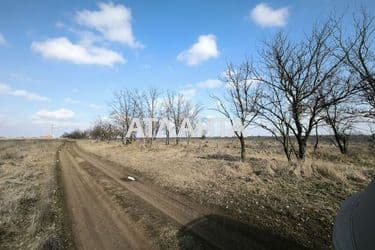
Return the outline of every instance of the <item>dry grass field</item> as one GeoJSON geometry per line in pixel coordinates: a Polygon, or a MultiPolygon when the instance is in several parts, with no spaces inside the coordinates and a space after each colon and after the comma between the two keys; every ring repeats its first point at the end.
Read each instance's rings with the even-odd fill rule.
{"type": "Polygon", "coordinates": [[[236,139],[222,139],[192,140],[188,146],[184,140],[178,145],[164,145],[163,141],[155,141],[151,148],[146,146],[140,141],[124,147],[118,142],[107,143],[87,140],[77,142],[81,148],[130,169],[140,177],[145,178],[171,191],[187,197],[205,206],[219,207],[225,213],[242,222],[253,225],[260,229],[280,235],[293,240],[309,248],[318,249],[332,248],[331,238],[334,219],[341,202],[349,195],[363,188],[375,175],[375,157],[374,150],[365,137],[355,139],[351,144],[351,151],[348,156],[341,155],[337,149],[327,141],[322,141],[316,153],[309,152],[304,165],[311,170],[310,176],[304,177],[295,176],[291,171],[292,167],[285,158],[279,145],[271,139],[258,137],[247,139],[247,159],[244,163],[239,160],[239,146],[236,139]]]}
{"type": "Polygon", "coordinates": [[[56,153],[62,141],[54,140],[0,140],[0,249],[60,249],[68,244],[65,241],[64,216],[61,195],[61,191],[58,184],[56,162],[56,153]]]}
{"type": "Polygon", "coordinates": [[[236,139],[194,139],[188,144],[184,140],[178,145],[165,145],[163,140],[155,140],[150,148],[141,140],[125,146],[118,142],[99,142],[91,140],[79,140],[75,143],[55,140],[0,140],[0,249],[68,249],[81,244],[102,244],[114,248],[117,242],[148,249],[149,243],[153,248],[166,249],[216,249],[207,243],[221,244],[220,237],[207,233],[207,226],[221,233],[225,244],[233,240],[238,241],[245,229],[253,242],[242,244],[255,244],[255,249],[276,249],[284,243],[282,249],[300,249],[304,247],[311,249],[332,249],[331,235],[334,219],[341,202],[351,194],[365,187],[375,175],[375,160],[374,149],[366,137],[355,138],[350,145],[350,153],[346,156],[341,155],[328,140],[322,139],[317,153],[309,152],[304,165],[311,171],[309,176],[296,176],[292,171],[294,167],[287,162],[279,145],[270,138],[255,137],[247,139],[247,160],[243,162],[239,160],[239,146],[236,139]],[[97,233],[98,228],[89,226],[98,222],[99,231],[108,230],[115,234],[100,234],[94,239],[90,235],[97,233]],[[134,182],[123,181],[127,174],[131,174],[138,180],[134,182]],[[204,209],[210,212],[207,216],[201,217],[204,209]],[[114,237],[118,237],[118,241],[110,241],[114,237]],[[232,229],[237,231],[230,235],[232,229]],[[73,219],[75,226],[70,225],[73,219]],[[83,230],[80,225],[88,228],[83,230]]]}

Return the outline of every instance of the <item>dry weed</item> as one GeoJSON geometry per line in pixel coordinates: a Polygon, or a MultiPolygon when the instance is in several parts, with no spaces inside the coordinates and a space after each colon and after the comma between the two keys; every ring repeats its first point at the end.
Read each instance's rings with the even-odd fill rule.
{"type": "Polygon", "coordinates": [[[0,145],[1,150],[0,157],[1,161],[0,168],[0,226],[1,230],[0,245],[0,249],[62,249],[61,244],[54,239],[57,238],[48,236],[61,234],[61,211],[59,199],[56,192],[57,188],[55,153],[61,142],[57,141],[21,140],[1,140],[0,145]]]}

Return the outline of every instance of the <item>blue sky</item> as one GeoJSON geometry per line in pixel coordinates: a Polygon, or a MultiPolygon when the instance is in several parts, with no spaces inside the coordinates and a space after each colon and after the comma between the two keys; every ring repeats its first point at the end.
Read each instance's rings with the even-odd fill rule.
{"type": "Polygon", "coordinates": [[[276,32],[283,30],[294,39],[298,39],[308,32],[315,21],[325,19],[332,12],[340,14],[348,13],[346,22],[350,23],[351,14],[363,6],[370,10],[375,8],[375,1],[331,1],[327,0],[315,1],[176,1],[118,1],[106,2],[84,1],[23,1],[1,0],[0,5],[0,136],[36,136],[50,133],[50,123],[56,124],[56,134],[70,129],[87,127],[96,117],[108,114],[107,104],[113,92],[125,87],[142,89],[152,86],[184,93],[193,100],[210,108],[211,103],[207,93],[223,91],[224,87],[217,82],[218,77],[224,69],[226,61],[240,62],[245,56],[254,57],[264,40],[271,37],[276,32]]]}

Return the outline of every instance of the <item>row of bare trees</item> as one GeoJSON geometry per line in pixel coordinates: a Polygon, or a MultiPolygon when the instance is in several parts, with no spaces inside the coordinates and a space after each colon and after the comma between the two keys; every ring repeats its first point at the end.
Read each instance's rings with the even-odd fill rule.
{"type": "MultiPolygon", "coordinates": [[[[295,41],[283,33],[279,33],[265,43],[263,48],[259,53],[259,59],[256,65],[251,61],[247,60],[239,65],[228,64],[223,81],[227,83],[226,94],[220,97],[212,95],[217,104],[216,110],[227,118],[233,124],[234,119],[240,119],[244,128],[254,125],[258,126],[270,132],[282,146],[288,160],[297,159],[300,163],[305,158],[309,139],[315,131],[318,136],[318,126],[329,127],[334,135],[334,142],[343,154],[347,153],[349,136],[355,122],[360,117],[375,118],[375,49],[373,44],[375,27],[374,18],[369,16],[367,12],[362,12],[361,16],[354,19],[355,33],[349,36],[345,36],[339,20],[330,20],[323,24],[315,26],[310,34],[301,41],[295,41]]],[[[245,160],[245,142],[243,133],[236,133],[241,145],[241,158],[245,160]]]]}
{"type": "MultiPolygon", "coordinates": [[[[162,134],[164,135],[166,144],[170,144],[170,131],[166,128],[172,128],[176,135],[179,134],[183,121],[186,117],[193,123],[197,122],[199,113],[204,109],[201,105],[193,103],[182,95],[168,91],[164,97],[158,88],[150,88],[142,91],[135,89],[125,89],[115,92],[112,100],[109,104],[110,112],[109,120],[105,121],[98,119],[95,123],[92,130],[91,136],[96,139],[105,140],[110,140],[120,138],[123,144],[130,144],[135,139],[136,133],[128,134],[129,130],[134,126],[140,125],[143,131],[148,131],[142,136],[149,146],[157,136],[162,134]],[[133,117],[139,119],[140,123],[135,125],[133,117]]],[[[179,144],[179,137],[175,136],[175,143],[179,144]]],[[[189,141],[191,134],[186,134],[187,141],[189,141]]]]}

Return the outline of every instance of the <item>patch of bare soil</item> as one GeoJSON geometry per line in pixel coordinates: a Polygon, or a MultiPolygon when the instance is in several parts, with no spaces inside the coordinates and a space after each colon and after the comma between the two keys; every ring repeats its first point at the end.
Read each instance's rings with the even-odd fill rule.
{"type": "Polygon", "coordinates": [[[94,182],[91,176],[78,165],[83,160],[73,157],[71,153],[63,148],[59,155],[59,158],[61,162],[63,183],[69,212],[72,222],[72,228],[77,248],[82,249],[150,249],[148,242],[142,234],[132,223],[129,219],[106,195],[102,187],[94,182]]]}
{"type": "Polygon", "coordinates": [[[69,237],[69,233],[65,223],[64,207],[61,190],[59,187],[56,160],[56,152],[61,144],[61,142],[54,140],[0,140],[0,249],[66,249],[72,247],[69,237]]]}
{"type": "MultiPolygon", "coordinates": [[[[191,233],[202,228],[209,231],[215,229],[215,223],[223,224],[233,228],[239,228],[248,235],[253,235],[254,242],[262,242],[262,235],[273,238],[289,239],[290,242],[297,242],[307,248],[318,249],[332,248],[331,237],[334,218],[341,202],[348,196],[364,187],[375,174],[375,158],[372,148],[369,148],[365,141],[352,142],[352,153],[348,156],[342,157],[333,146],[326,142],[321,143],[319,151],[314,154],[310,151],[304,164],[313,170],[310,177],[298,178],[289,172],[292,167],[286,161],[278,144],[271,140],[262,138],[254,138],[247,141],[248,160],[242,163],[238,158],[239,150],[237,140],[195,140],[186,145],[184,141],[179,145],[163,145],[162,141],[154,142],[151,148],[146,146],[140,141],[124,147],[119,143],[110,143],[86,141],[79,141],[78,145],[85,150],[97,155],[104,161],[109,160],[125,173],[130,172],[148,183],[152,183],[189,200],[201,207],[213,207],[221,212],[203,214],[198,218],[194,218],[177,231],[183,234],[185,239],[189,239],[191,233]]],[[[182,244],[188,248],[189,240],[181,240],[182,244]]],[[[275,239],[273,246],[277,248],[279,243],[275,239]]],[[[175,237],[174,232],[171,238],[175,237]]]]}

